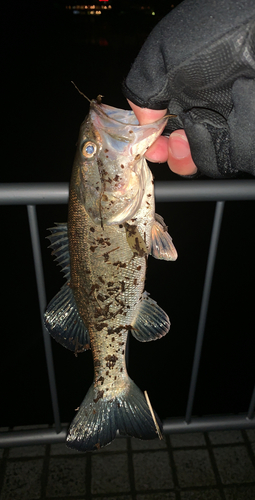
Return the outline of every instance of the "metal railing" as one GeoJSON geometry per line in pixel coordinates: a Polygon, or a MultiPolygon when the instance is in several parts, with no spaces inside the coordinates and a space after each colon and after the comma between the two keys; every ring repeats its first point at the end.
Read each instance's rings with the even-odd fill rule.
{"type": "MultiPolygon", "coordinates": [[[[202,348],[215,261],[224,208],[225,200],[255,200],[255,180],[228,180],[157,182],[155,186],[156,202],[172,202],[215,201],[216,205],[203,289],[196,343],[185,417],[181,418],[169,418],[163,421],[163,428],[165,433],[236,429],[255,428],[255,386],[246,414],[200,417],[192,417],[192,412],[202,348]]],[[[4,432],[0,434],[0,447],[24,446],[24,445],[61,442],[65,440],[67,429],[61,425],[50,338],[43,324],[43,315],[46,305],[46,297],[42,261],[36,210],[36,205],[49,204],[64,204],[68,203],[69,188],[67,183],[42,183],[24,184],[0,184],[0,205],[27,205],[28,216],[36,276],[47,368],[49,380],[55,428],[10,432],[4,432]]]]}

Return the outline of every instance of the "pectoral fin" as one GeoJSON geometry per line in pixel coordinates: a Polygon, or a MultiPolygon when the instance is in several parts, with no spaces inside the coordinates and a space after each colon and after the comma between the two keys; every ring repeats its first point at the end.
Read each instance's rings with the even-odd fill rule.
{"type": "Polygon", "coordinates": [[[48,305],[44,317],[45,326],[53,338],[62,345],[75,353],[82,352],[90,348],[90,344],[89,333],[80,316],[77,308],[73,293],[68,284],[65,284],[48,305]]]}
{"type": "Polygon", "coordinates": [[[146,291],[144,292],[136,308],[135,317],[131,324],[132,327],[131,332],[134,337],[141,342],[145,342],[149,341],[156,340],[166,335],[170,328],[170,323],[168,315],[162,310],[154,300],[150,298],[146,291]]]}
{"type": "Polygon", "coordinates": [[[155,220],[152,229],[151,255],[155,258],[169,261],[173,261],[177,259],[177,252],[172,241],[172,239],[167,230],[168,229],[164,222],[163,218],[157,214],[155,214],[155,220]]]}

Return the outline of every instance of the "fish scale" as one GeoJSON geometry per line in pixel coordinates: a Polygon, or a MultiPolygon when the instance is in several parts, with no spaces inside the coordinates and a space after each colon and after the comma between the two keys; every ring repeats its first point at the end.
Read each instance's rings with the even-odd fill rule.
{"type": "Polygon", "coordinates": [[[149,254],[158,259],[176,260],[177,254],[163,219],[155,214],[153,178],[144,157],[145,151],[162,131],[166,122],[164,118],[152,124],[139,126],[133,112],[116,109],[96,101],[91,101],[89,114],[81,126],[76,155],[74,162],[70,187],[68,224],[56,224],[49,237],[53,254],[65,273],[66,283],[48,305],[45,314],[45,325],[51,335],[61,344],[77,354],[91,348],[94,362],[94,380],[70,426],[67,437],[67,445],[80,451],[96,450],[110,443],[118,433],[144,439],[152,439],[157,437],[158,428],[162,427],[159,418],[155,413],[156,426],[144,395],[127,374],[125,359],[128,330],[140,342],[156,340],[164,336],[170,328],[169,317],[144,290],[145,274],[149,254]]]}

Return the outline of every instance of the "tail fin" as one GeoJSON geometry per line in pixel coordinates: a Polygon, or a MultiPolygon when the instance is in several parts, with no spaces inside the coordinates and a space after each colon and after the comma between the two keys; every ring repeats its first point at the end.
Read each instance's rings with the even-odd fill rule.
{"type": "MultiPolygon", "coordinates": [[[[142,439],[153,439],[158,437],[157,431],[150,411],[144,396],[140,389],[136,385],[129,377],[126,389],[114,398],[105,398],[102,391],[100,392],[92,385],[83,401],[77,414],[73,420],[69,429],[66,442],[67,446],[82,451],[89,451],[98,449],[110,443],[116,436],[117,430],[122,435],[127,435],[142,439]]],[[[157,415],[155,415],[160,430],[162,430],[162,425],[157,415]]]]}

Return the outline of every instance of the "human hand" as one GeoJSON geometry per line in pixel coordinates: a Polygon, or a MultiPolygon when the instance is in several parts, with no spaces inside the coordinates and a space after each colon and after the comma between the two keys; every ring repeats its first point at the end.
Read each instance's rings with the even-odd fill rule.
{"type": "Polygon", "coordinates": [[[196,168],[205,175],[217,178],[234,177],[241,171],[255,175],[255,6],[254,0],[223,0],[216,2],[209,0],[184,0],[157,25],[147,39],[132,67],[123,86],[124,94],[131,102],[139,121],[153,117],[148,112],[169,113],[177,116],[170,119],[165,130],[170,137],[167,139],[163,137],[159,138],[147,153],[148,159],[160,161],[168,160],[171,169],[182,175],[189,175],[196,172],[196,168]]]}
{"type": "MultiPolygon", "coordinates": [[[[197,173],[197,168],[193,161],[187,137],[184,130],[176,130],[168,137],[164,136],[160,136],[147,151],[145,156],[149,161],[158,163],[167,162],[171,170],[175,173],[181,175],[193,175],[197,173]]],[[[128,100],[129,104],[133,110],[138,120],[141,125],[157,121],[166,114],[167,110],[156,110],[145,108],[141,108],[128,100]]]]}

